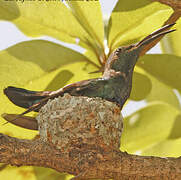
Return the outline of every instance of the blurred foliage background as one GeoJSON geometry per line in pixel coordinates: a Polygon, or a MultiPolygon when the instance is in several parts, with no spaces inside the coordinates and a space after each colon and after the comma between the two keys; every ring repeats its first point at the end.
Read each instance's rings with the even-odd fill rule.
{"type": "MultiPolygon", "coordinates": [[[[66,1],[66,3],[59,1],[30,1],[20,2],[0,0],[0,20],[12,22],[26,35],[33,38],[46,35],[67,43],[75,44],[85,49],[83,53],[78,52],[50,41],[33,39],[19,43],[4,50],[0,51],[0,114],[7,113],[22,113],[22,109],[13,105],[3,94],[3,89],[10,85],[25,88],[32,90],[55,90],[62,87],[67,84],[85,79],[100,77],[102,73],[90,73],[98,70],[105,62],[109,54],[115,49],[120,46],[134,43],[138,41],[155,30],[161,27],[173,12],[171,8],[165,5],[149,0],[118,0],[109,19],[103,19],[101,8],[99,1],[66,1]]],[[[133,80],[133,88],[129,101],[144,101],[146,106],[124,118],[124,130],[121,142],[121,150],[142,155],[151,155],[165,157],[176,157],[180,156],[181,142],[181,106],[180,102],[181,80],[181,53],[180,49],[181,35],[181,20],[179,20],[175,26],[177,31],[168,35],[161,41],[161,45],[163,54],[148,54],[140,58],[135,69],[133,80]]],[[[58,173],[53,170],[37,167],[18,167],[5,166],[0,171],[0,179],[8,179],[21,180],[25,178],[29,180],[42,180],[46,179],[59,180],[69,179],[72,176],[58,173]]],[[[37,135],[37,131],[26,130],[8,123],[6,126],[0,125],[0,132],[12,136],[31,139],[37,135]]],[[[1,117],[0,121],[2,125],[6,121],[1,117]]]]}

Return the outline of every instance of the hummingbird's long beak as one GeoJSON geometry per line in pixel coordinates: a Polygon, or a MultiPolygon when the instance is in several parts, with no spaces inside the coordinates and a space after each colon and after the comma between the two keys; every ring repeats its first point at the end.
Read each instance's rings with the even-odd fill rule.
{"type": "Polygon", "coordinates": [[[140,55],[143,55],[144,53],[155,45],[155,41],[157,42],[158,39],[163,37],[166,34],[170,33],[177,30],[173,29],[174,30],[168,30],[174,25],[176,24],[174,22],[173,24],[169,24],[157,30],[146,37],[135,45],[137,48],[142,47],[141,50],[140,55]]]}

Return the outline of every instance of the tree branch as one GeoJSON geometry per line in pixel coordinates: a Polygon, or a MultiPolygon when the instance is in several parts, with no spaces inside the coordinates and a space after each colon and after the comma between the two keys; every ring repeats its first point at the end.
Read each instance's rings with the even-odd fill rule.
{"type": "Polygon", "coordinates": [[[76,145],[68,152],[64,152],[63,150],[59,150],[52,146],[44,142],[40,139],[36,140],[23,140],[15,138],[0,134],[0,161],[3,163],[19,166],[25,165],[40,166],[52,168],[60,172],[65,172],[76,175],[80,175],[79,179],[97,178],[101,178],[128,179],[126,178],[135,179],[163,179],[176,180],[181,178],[181,158],[167,158],[151,157],[147,157],[132,155],[114,149],[105,149],[98,146],[100,145],[94,145],[82,144],[82,148],[76,145]]]}

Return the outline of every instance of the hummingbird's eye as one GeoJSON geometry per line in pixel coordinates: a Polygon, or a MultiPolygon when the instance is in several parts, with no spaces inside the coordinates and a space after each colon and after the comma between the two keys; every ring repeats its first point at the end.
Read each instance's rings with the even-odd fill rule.
{"type": "Polygon", "coordinates": [[[130,50],[134,47],[136,46],[134,45],[130,45],[128,46],[120,47],[116,49],[115,53],[118,54],[123,53],[121,52],[126,52],[130,50]]]}
{"type": "Polygon", "coordinates": [[[115,53],[118,54],[121,52],[122,52],[123,48],[121,47],[120,47],[116,49],[115,53]]]}

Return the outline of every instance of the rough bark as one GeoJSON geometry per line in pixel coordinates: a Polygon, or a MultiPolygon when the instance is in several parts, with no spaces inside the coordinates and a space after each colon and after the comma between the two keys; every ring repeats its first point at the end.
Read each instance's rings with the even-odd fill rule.
{"type": "Polygon", "coordinates": [[[99,144],[95,145],[81,144],[75,144],[69,152],[65,152],[59,149],[59,150],[48,144],[40,139],[36,140],[23,140],[15,138],[0,134],[0,161],[4,163],[19,166],[25,165],[40,166],[52,168],[60,172],[65,172],[76,175],[78,179],[86,179],[97,178],[106,179],[110,178],[119,179],[156,179],[160,180],[162,179],[177,180],[181,180],[181,158],[169,158],[147,157],[132,155],[113,149],[108,149],[100,147],[99,144]]]}

